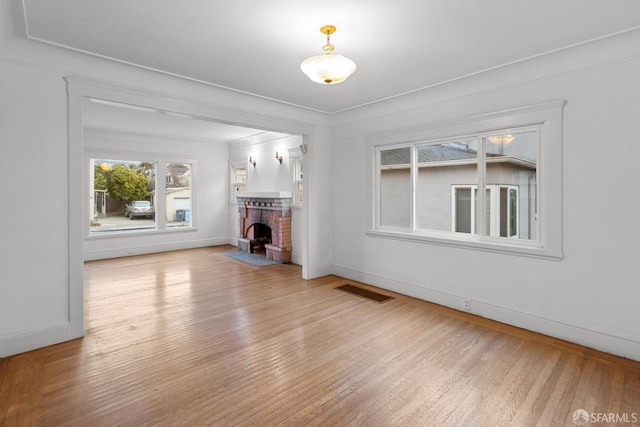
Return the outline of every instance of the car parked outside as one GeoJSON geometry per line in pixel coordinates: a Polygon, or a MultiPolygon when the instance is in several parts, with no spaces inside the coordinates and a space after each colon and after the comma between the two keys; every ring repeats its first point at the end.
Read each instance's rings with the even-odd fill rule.
{"type": "Polygon", "coordinates": [[[125,206],[125,217],[129,217],[132,221],[136,217],[149,217],[154,220],[155,216],[155,210],[150,201],[141,201],[133,201],[125,206]]]}

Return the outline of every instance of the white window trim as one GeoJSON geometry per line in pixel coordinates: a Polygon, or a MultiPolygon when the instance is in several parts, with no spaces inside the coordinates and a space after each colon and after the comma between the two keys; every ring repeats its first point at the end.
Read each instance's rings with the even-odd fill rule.
{"type": "MultiPolygon", "coordinates": [[[[157,212],[165,212],[166,208],[165,199],[156,197],[156,206],[155,227],[149,228],[130,230],[125,229],[102,234],[92,234],[89,225],[89,221],[84,221],[83,234],[83,239],[108,239],[145,234],[175,233],[196,231],[198,218],[197,209],[197,192],[196,188],[197,174],[197,159],[150,153],[142,151],[130,151],[114,149],[105,149],[94,147],[87,147],[84,154],[84,163],[86,168],[84,173],[83,186],[86,195],[88,194],[90,174],[88,166],[91,159],[107,159],[124,161],[141,159],[154,163],[156,170],[156,194],[164,194],[166,186],[166,178],[164,174],[164,166],[171,163],[183,163],[191,165],[191,226],[167,227],[165,215],[157,215],[157,212]],[[158,171],[162,170],[162,174],[158,171]]],[[[85,218],[89,218],[89,211],[83,212],[85,218]]]]}
{"type": "MultiPolygon", "coordinates": [[[[369,162],[367,162],[369,175],[367,195],[371,209],[368,224],[367,236],[394,239],[420,243],[433,244],[554,260],[563,259],[562,218],[562,117],[565,100],[557,100],[544,103],[495,112],[431,123],[415,127],[384,131],[366,136],[369,162]],[[485,236],[481,239],[461,233],[439,232],[435,231],[417,232],[412,223],[410,229],[392,229],[379,226],[379,204],[377,200],[379,192],[379,149],[397,148],[422,142],[467,135],[480,136],[500,130],[514,128],[522,128],[534,125],[540,129],[538,152],[538,240],[534,242],[485,236]]],[[[412,220],[416,216],[412,205],[412,220]]],[[[480,211],[484,212],[484,206],[477,206],[480,211]]],[[[415,189],[414,182],[411,189],[415,189]]]]}
{"type": "Polygon", "coordinates": [[[235,170],[238,168],[244,168],[247,172],[246,174],[245,191],[247,187],[249,182],[249,176],[247,164],[246,159],[242,158],[235,158],[233,159],[229,159],[229,179],[228,192],[229,204],[236,205],[237,203],[237,194],[235,190],[235,170]]]}
{"type": "Polygon", "coordinates": [[[301,147],[296,147],[288,149],[289,157],[289,165],[291,165],[292,183],[292,208],[302,208],[305,196],[304,179],[299,180],[297,177],[297,161],[299,158],[303,166],[303,179],[304,177],[304,158],[303,153],[301,147]],[[303,200],[299,200],[298,187],[298,183],[302,184],[303,188],[303,200]]]}

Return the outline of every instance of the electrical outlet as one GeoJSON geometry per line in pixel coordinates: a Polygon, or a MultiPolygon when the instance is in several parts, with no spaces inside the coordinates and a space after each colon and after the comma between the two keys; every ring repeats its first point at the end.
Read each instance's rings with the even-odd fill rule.
{"type": "Polygon", "coordinates": [[[470,307],[471,301],[469,299],[465,299],[463,304],[464,310],[469,311],[470,311],[471,308],[470,307]]]}

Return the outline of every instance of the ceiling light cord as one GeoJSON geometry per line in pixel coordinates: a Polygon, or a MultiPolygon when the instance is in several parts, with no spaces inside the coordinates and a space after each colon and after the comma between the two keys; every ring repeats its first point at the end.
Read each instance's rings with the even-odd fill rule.
{"type": "Polygon", "coordinates": [[[335,47],[330,42],[330,36],[331,32],[330,29],[327,29],[326,32],[327,37],[327,41],[326,45],[323,46],[323,50],[325,53],[326,54],[330,54],[334,51],[335,47]]]}

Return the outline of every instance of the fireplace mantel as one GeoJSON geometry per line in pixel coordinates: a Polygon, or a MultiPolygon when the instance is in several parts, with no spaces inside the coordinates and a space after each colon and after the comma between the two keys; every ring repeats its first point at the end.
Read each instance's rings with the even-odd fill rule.
{"type": "Polygon", "coordinates": [[[277,199],[282,198],[292,198],[292,193],[289,191],[276,191],[272,192],[243,192],[237,193],[237,200],[244,199],[254,199],[273,198],[277,199]]]}

